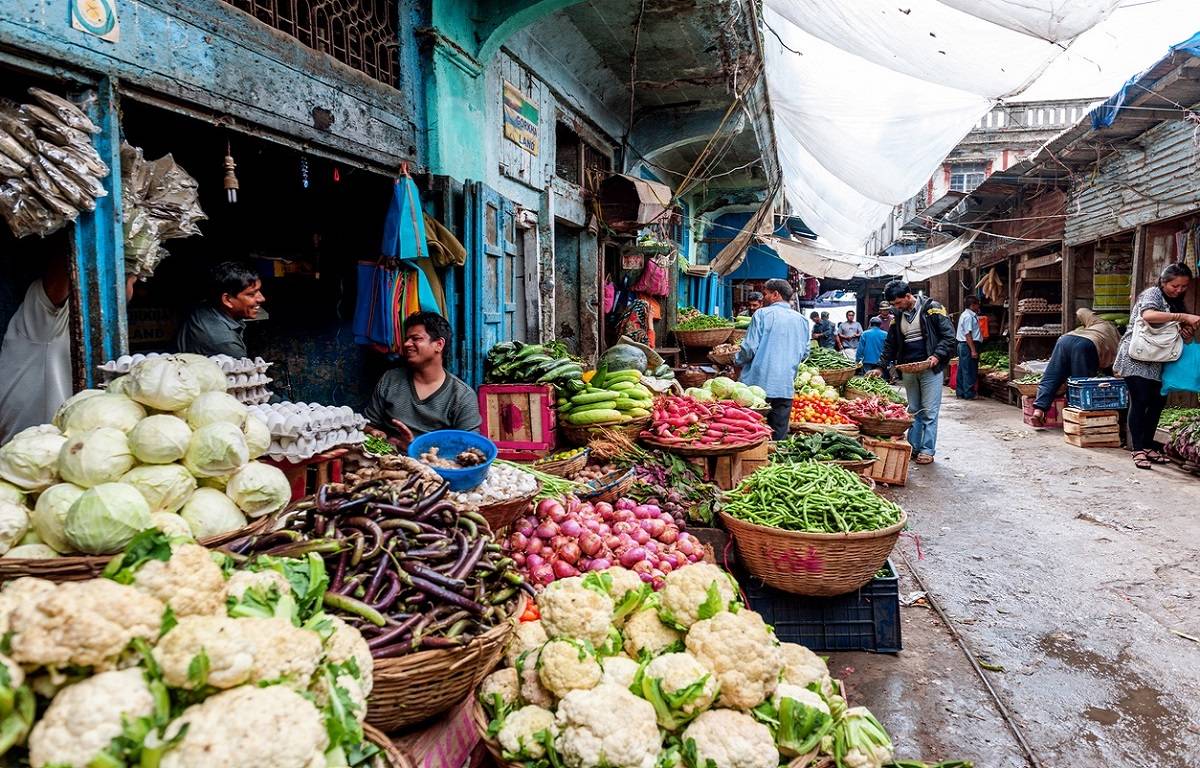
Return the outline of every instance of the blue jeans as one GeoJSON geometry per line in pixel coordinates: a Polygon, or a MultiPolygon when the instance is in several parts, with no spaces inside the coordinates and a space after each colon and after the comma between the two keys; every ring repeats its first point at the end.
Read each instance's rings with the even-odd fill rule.
{"type": "Polygon", "coordinates": [[[902,373],[902,380],[908,400],[908,411],[915,420],[908,432],[908,440],[915,455],[925,454],[931,456],[935,456],[938,420],[942,391],[943,378],[941,372],[929,370],[916,374],[902,373]]]}
{"type": "Polygon", "coordinates": [[[956,397],[963,399],[971,399],[975,397],[978,366],[978,359],[972,357],[970,347],[964,342],[958,342],[958,363],[956,383],[956,397]]]}
{"type": "Polygon", "coordinates": [[[1063,336],[1056,343],[1040,384],[1034,406],[1044,412],[1050,408],[1060,389],[1069,378],[1096,376],[1099,368],[1099,360],[1097,348],[1091,340],[1076,336],[1063,336]]]}

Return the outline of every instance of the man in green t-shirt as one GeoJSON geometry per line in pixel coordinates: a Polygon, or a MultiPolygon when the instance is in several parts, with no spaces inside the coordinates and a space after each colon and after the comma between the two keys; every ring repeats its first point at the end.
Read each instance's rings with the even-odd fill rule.
{"type": "Polygon", "coordinates": [[[380,379],[364,413],[369,422],[367,432],[390,441],[403,451],[416,436],[429,432],[446,429],[477,431],[482,424],[476,394],[467,384],[445,370],[443,361],[444,349],[452,331],[446,319],[433,312],[418,312],[406,319],[403,352],[406,365],[387,371],[380,379]]]}

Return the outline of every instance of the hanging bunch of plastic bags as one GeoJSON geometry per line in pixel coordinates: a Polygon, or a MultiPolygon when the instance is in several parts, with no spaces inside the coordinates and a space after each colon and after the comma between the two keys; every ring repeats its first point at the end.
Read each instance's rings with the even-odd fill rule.
{"type": "Polygon", "coordinates": [[[30,88],[28,92],[35,101],[20,105],[7,101],[0,103],[0,213],[17,238],[34,234],[45,236],[78,218],[80,211],[94,211],[97,199],[107,194],[101,181],[111,172],[92,145],[91,136],[100,130],[77,105],[67,99],[38,88],[30,88]]]}
{"type": "Polygon", "coordinates": [[[126,274],[141,277],[149,277],[168,253],[162,244],[165,240],[186,237],[200,233],[197,223],[207,218],[198,202],[198,183],[167,154],[155,161],[146,161],[142,149],[124,143],[121,148],[122,204],[124,217],[126,274]]]}

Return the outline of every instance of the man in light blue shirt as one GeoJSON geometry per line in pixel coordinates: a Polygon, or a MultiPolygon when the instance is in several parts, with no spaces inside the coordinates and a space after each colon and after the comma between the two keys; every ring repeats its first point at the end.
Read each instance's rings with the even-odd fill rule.
{"type": "Polygon", "coordinates": [[[811,332],[809,323],[802,315],[791,308],[789,302],[793,292],[791,285],[783,279],[771,279],[766,282],[764,289],[764,306],[755,313],[734,362],[742,368],[739,380],[748,386],[759,386],[765,391],[770,410],[767,421],[773,432],[773,439],[780,440],[787,436],[794,393],[794,381],[798,365],[808,356],[811,332]]]}
{"type": "Polygon", "coordinates": [[[869,322],[869,329],[863,333],[856,350],[856,360],[863,364],[865,373],[876,369],[883,372],[884,368],[881,362],[883,348],[888,334],[882,329],[882,320],[877,317],[872,317],[869,322]]]}
{"type": "Polygon", "coordinates": [[[959,360],[956,383],[956,396],[961,399],[974,399],[976,395],[976,385],[978,366],[979,346],[982,341],[981,327],[978,318],[980,299],[975,296],[969,296],[966,300],[966,307],[959,317],[956,333],[959,360]]]}

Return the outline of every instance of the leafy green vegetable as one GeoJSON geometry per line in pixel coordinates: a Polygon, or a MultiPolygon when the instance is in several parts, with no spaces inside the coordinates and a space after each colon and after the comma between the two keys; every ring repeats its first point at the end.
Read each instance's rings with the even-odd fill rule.
{"type": "Polygon", "coordinates": [[[147,561],[156,560],[166,562],[172,557],[171,540],[164,532],[156,528],[148,528],[136,534],[122,554],[113,558],[104,569],[102,576],[122,584],[128,585],[133,583],[137,572],[147,561]]]}

